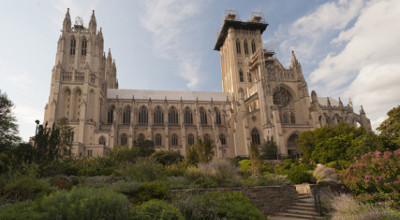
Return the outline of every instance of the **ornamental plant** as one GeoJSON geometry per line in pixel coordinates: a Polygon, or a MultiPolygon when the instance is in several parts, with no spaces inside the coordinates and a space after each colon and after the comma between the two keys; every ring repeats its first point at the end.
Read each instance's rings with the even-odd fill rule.
{"type": "Polygon", "coordinates": [[[368,153],[358,158],[354,158],[355,162],[349,166],[350,167],[339,175],[339,180],[349,188],[357,198],[363,201],[375,203],[387,203],[393,207],[400,208],[400,149],[390,153],[390,151],[382,153],[378,151],[368,153]]]}

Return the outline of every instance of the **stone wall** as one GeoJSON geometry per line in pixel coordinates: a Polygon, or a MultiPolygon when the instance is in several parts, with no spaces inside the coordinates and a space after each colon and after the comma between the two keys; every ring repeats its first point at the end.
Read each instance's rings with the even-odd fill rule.
{"type": "Polygon", "coordinates": [[[259,186],[253,187],[231,188],[218,188],[196,189],[171,190],[172,196],[175,194],[187,193],[190,194],[200,193],[200,194],[212,191],[225,192],[234,192],[241,191],[244,195],[248,196],[253,203],[266,215],[271,215],[275,213],[283,211],[291,204],[296,201],[297,195],[295,186],[291,185],[292,186],[259,186]]]}

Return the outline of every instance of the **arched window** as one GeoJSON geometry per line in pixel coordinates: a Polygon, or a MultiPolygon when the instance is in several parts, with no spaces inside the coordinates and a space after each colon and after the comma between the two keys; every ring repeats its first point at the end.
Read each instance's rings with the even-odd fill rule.
{"type": "Polygon", "coordinates": [[[194,135],[193,134],[189,134],[188,137],[188,145],[190,146],[194,145],[194,135]]]}
{"type": "Polygon", "coordinates": [[[207,115],[206,111],[202,106],[200,109],[200,123],[204,125],[207,125],[207,115]]]}
{"type": "Polygon", "coordinates": [[[260,145],[261,141],[260,140],[260,136],[258,130],[255,128],[254,128],[251,133],[252,143],[256,145],[260,145]]]}
{"type": "Polygon", "coordinates": [[[240,82],[244,82],[244,78],[243,71],[241,70],[239,70],[239,76],[240,82]]]}
{"type": "Polygon", "coordinates": [[[99,145],[101,145],[105,146],[106,142],[104,135],[103,137],[102,135],[99,139],[99,145]]]}
{"type": "Polygon", "coordinates": [[[131,114],[131,109],[128,105],[127,107],[125,107],[123,114],[123,124],[130,124],[131,114]]]}
{"type": "Polygon", "coordinates": [[[252,50],[253,55],[256,51],[256,47],[255,42],[256,41],[252,40],[251,44],[252,50]]]}
{"type": "Polygon", "coordinates": [[[164,120],[163,116],[163,112],[161,108],[162,107],[157,106],[154,111],[154,123],[157,124],[163,124],[164,120]]]}
{"type": "Polygon", "coordinates": [[[297,157],[299,153],[299,147],[297,142],[298,136],[297,134],[292,134],[289,138],[287,142],[288,155],[293,157],[295,156],[297,157]]]}
{"type": "Polygon", "coordinates": [[[221,115],[218,109],[217,108],[213,109],[215,110],[216,119],[216,123],[217,125],[221,125],[222,124],[221,115]]]}
{"type": "Polygon", "coordinates": [[[113,122],[113,115],[115,107],[116,106],[111,106],[109,109],[107,116],[107,122],[108,124],[112,124],[113,122]]]}
{"type": "Polygon", "coordinates": [[[193,124],[193,120],[192,113],[189,107],[186,107],[184,111],[184,123],[187,124],[193,124]]]}
{"type": "Polygon", "coordinates": [[[221,144],[222,145],[226,145],[226,140],[224,135],[222,133],[219,137],[221,144]]]}
{"type": "Polygon", "coordinates": [[[295,116],[296,115],[292,112],[290,116],[291,123],[294,124],[296,123],[295,116]]]}
{"type": "Polygon", "coordinates": [[[168,114],[168,123],[171,124],[178,124],[178,113],[175,107],[171,107],[168,114]]]}
{"type": "Polygon", "coordinates": [[[78,89],[77,89],[74,94],[73,113],[73,119],[78,120],[79,120],[80,116],[81,99],[81,91],[78,89]]]}
{"type": "Polygon", "coordinates": [[[171,146],[178,146],[178,136],[175,134],[173,134],[171,140],[171,146]]]}
{"type": "Polygon", "coordinates": [[[205,142],[206,141],[210,141],[211,139],[209,134],[205,134],[203,138],[205,142]]]}
{"type": "Polygon", "coordinates": [[[138,139],[137,139],[139,142],[143,142],[145,139],[144,133],[143,135],[142,133],[138,135],[138,139]]]}
{"type": "Polygon", "coordinates": [[[121,137],[121,141],[120,142],[121,146],[126,146],[128,141],[127,140],[127,135],[126,134],[122,134],[121,137]]]}
{"type": "Polygon", "coordinates": [[[70,47],[70,55],[75,55],[76,43],[75,37],[72,37],[70,47]]]}
{"type": "Polygon", "coordinates": [[[252,80],[251,73],[248,73],[248,82],[252,82],[252,80]]]}
{"type": "Polygon", "coordinates": [[[249,54],[248,45],[247,40],[244,40],[244,51],[246,55],[249,54]]]}
{"type": "Polygon", "coordinates": [[[138,119],[139,124],[147,124],[148,122],[148,112],[146,107],[144,106],[142,106],[139,111],[138,117],[139,121],[138,119]]]}
{"type": "Polygon", "coordinates": [[[162,139],[161,134],[156,134],[155,139],[155,146],[161,146],[162,144],[162,139]]]}
{"type": "Polygon", "coordinates": [[[238,54],[242,53],[241,52],[240,42],[238,39],[236,42],[236,49],[238,54]]]}
{"type": "Polygon", "coordinates": [[[282,116],[282,123],[289,123],[288,115],[285,111],[282,116]]]}
{"type": "Polygon", "coordinates": [[[85,39],[83,39],[82,43],[81,47],[82,45],[81,54],[82,56],[86,56],[87,48],[87,40],[85,39]]]}

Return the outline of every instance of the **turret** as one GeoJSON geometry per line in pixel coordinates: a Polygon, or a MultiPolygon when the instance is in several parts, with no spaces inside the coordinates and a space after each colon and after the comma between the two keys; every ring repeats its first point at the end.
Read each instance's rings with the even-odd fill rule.
{"type": "Polygon", "coordinates": [[[304,77],[302,73],[302,69],[301,65],[298,61],[293,50],[292,49],[292,53],[290,69],[292,69],[296,75],[298,79],[304,80],[305,82],[304,77]]]}
{"type": "Polygon", "coordinates": [[[343,107],[343,104],[339,96],[339,107],[343,107]]]}
{"type": "Polygon", "coordinates": [[[69,12],[69,8],[67,8],[67,10],[63,23],[63,31],[70,31],[71,29],[71,20],[69,12]]]}
{"type": "Polygon", "coordinates": [[[91,33],[95,34],[97,29],[97,24],[95,16],[95,12],[93,9],[91,17],[89,24],[89,28],[88,28],[91,33]]]}
{"type": "Polygon", "coordinates": [[[312,104],[317,104],[318,102],[317,94],[316,94],[315,90],[312,90],[311,94],[312,104]]]}

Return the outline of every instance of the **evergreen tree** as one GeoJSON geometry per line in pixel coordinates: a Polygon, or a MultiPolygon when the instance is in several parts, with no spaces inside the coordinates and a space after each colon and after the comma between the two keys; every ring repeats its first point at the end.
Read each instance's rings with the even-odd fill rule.
{"type": "Polygon", "coordinates": [[[6,94],[1,92],[1,89],[0,92],[0,153],[6,151],[10,150],[13,145],[21,139],[18,136],[18,125],[16,124],[16,120],[12,113],[13,104],[11,100],[9,100],[6,94]]]}

